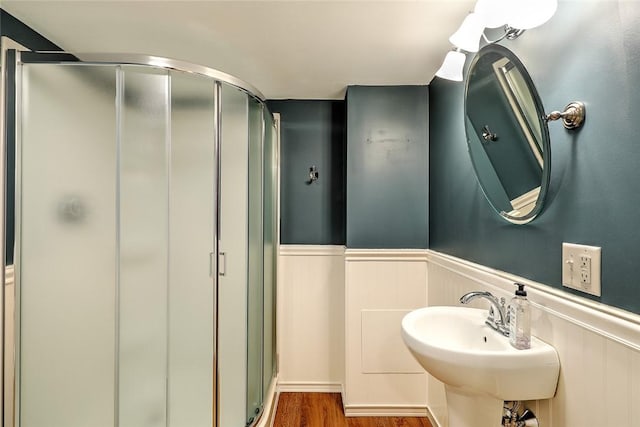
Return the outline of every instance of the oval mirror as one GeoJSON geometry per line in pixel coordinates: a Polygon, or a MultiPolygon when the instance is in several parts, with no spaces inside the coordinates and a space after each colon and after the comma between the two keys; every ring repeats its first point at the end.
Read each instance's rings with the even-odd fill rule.
{"type": "Polygon", "coordinates": [[[471,63],[466,82],[465,93],[465,125],[469,152],[477,178],[487,200],[501,217],[515,224],[523,224],[531,221],[541,212],[549,183],[550,161],[550,146],[548,129],[542,104],[535,87],[524,66],[510,50],[498,45],[488,45],[481,49],[471,63]]]}

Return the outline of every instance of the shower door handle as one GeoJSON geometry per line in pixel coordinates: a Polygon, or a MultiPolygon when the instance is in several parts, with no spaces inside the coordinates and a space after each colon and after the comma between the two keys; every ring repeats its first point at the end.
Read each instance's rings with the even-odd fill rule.
{"type": "Polygon", "coordinates": [[[226,275],[226,252],[219,252],[218,257],[218,273],[221,277],[226,275]]]}
{"type": "MultiPolygon", "coordinates": [[[[219,252],[217,262],[217,271],[219,276],[225,276],[226,270],[226,252],[219,252]]],[[[214,277],[216,274],[216,260],[214,252],[210,252],[209,256],[210,258],[209,263],[210,261],[209,270],[210,277],[214,277]]]]}

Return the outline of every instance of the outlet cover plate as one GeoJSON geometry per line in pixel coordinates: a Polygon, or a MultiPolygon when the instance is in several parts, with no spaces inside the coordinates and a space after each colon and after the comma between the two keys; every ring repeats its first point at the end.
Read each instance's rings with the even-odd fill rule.
{"type": "Polygon", "coordinates": [[[562,243],[562,285],[574,289],[596,296],[601,296],[601,248],[599,247],[567,243],[562,243]],[[587,282],[583,279],[588,276],[587,282]],[[586,259],[586,266],[584,261],[586,259]]]}

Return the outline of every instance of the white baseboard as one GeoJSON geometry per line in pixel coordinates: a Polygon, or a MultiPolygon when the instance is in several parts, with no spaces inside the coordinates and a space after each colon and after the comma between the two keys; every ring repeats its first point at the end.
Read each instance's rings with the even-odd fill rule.
{"type": "Polygon", "coordinates": [[[278,392],[297,392],[320,393],[342,393],[343,389],[342,384],[338,383],[310,382],[280,382],[278,385],[278,392]]]}
{"type": "Polygon", "coordinates": [[[344,410],[345,416],[350,417],[429,417],[429,412],[426,406],[408,406],[402,405],[396,406],[374,405],[345,405],[344,410]]]}
{"type": "Polygon", "coordinates": [[[433,427],[446,427],[446,414],[439,417],[438,416],[437,418],[432,409],[433,408],[427,407],[427,413],[426,417],[428,418],[430,422],[433,427]]]}

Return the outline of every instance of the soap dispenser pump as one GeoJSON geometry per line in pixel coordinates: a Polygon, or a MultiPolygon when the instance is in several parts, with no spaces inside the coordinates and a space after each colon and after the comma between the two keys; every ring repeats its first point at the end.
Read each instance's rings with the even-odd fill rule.
{"type": "Polygon", "coordinates": [[[509,339],[512,346],[517,349],[530,349],[530,306],[527,297],[527,293],[524,289],[525,284],[515,283],[518,288],[515,292],[515,296],[512,299],[509,306],[509,339]]]}

